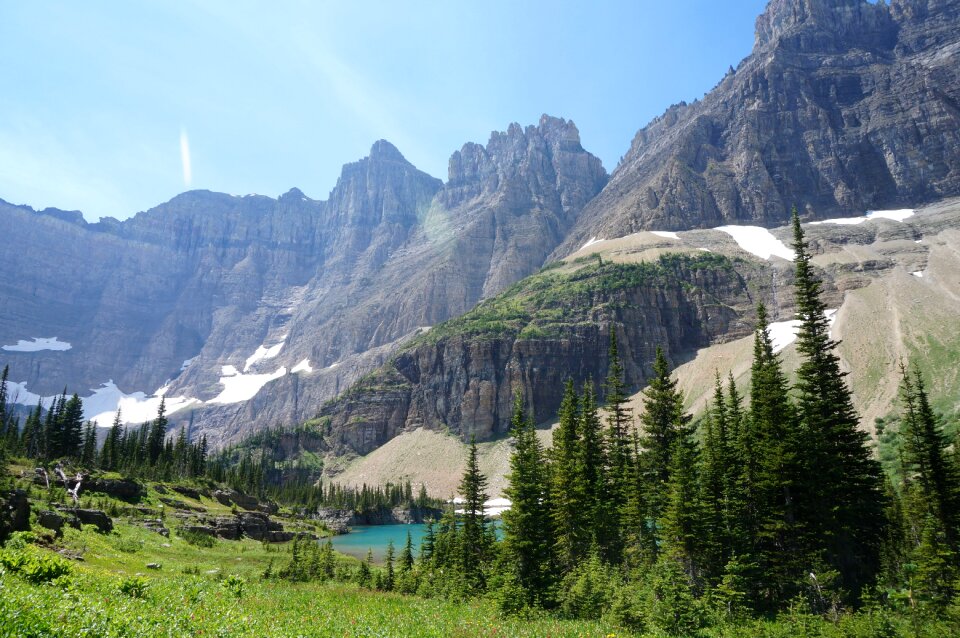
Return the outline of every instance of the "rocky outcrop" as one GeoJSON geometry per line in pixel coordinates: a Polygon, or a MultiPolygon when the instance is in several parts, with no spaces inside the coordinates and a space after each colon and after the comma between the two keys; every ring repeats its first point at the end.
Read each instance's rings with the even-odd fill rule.
{"type": "Polygon", "coordinates": [[[390,363],[323,408],[321,415],[329,420],[328,446],[336,453],[366,454],[405,430],[420,427],[456,432],[464,439],[486,440],[504,434],[509,427],[514,393],[522,389],[525,404],[541,420],[552,420],[560,401],[564,382],[571,377],[579,386],[591,378],[598,385],[607,372],[610,329],[616,330],[628,386],[640,387],[649,376],[657,345],[677,364],[705,345],[750,334],[754,295],[769,285],[749,263],[703,253],[695,256],[667,256],[655,264],[584,264],[562,273],[547,271],[524,281],[461,318],[442,325],[408,347],[390,363]]]}
{"type": "Polygon", "coordinates": [[[888,4],[859,0],[772,0],[757,21],[755,50],[698,102],[677,104],[639,131],[604,191],[587,205],[574,230],[554,255],[562,258],[593,237],[618,237],[643,229],[666,230],[713,227],[728,223],[751,223],[771,227],[785,222],[793,205],[807,218],[839,217],[875,209],[910,207],[960,193],[960,4],[942,0],[898,0],[888,4]]]}
{"type": "Polygon", "coordinates": [[[110,533],[113,529],[113,522],[110,516],[101,510],[78,508],[60,508],[59,511],[67,516],[67,522],[72,525],[78,528],[82,525],[95,525],[100,533],[110,533]]]}
{"type": "Polygon", "coordinates": [[[81,483],[81,493],[89,492],[102,493],[129,502],[138,502],[146,493],[146,488],[140,483],[134,480],[130,479],[85,478],[81,483]]]}
{"type": "Polygon", "coordinates": [[[286,542],[303,534],[299,532],[286,532],[282,523],[271,518],[268,514],[260,512],[244,512],[229,516],[213,516],[201,514],[195,514],[181,511],[174,514],[180,521],[179,529],[186,532],[199,534],[231,540],[238,540],[244,537],[267,542],[286,542]]]}
{"type": "Polygon", "coordinates": [[[30,504],[26,493],[22,490],[15,490],[5,495],[0,495],[0,543],[4,542],[14,531],[28,531],[30,527],[30,504]]]}

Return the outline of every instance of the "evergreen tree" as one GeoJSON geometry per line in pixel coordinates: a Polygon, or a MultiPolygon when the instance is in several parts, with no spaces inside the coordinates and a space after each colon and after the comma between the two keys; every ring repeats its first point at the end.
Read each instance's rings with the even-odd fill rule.
{"type": "Polygon", "coordinates": [[[526,605],[533,607],[545,604],[554,576],[552,561],[554,541],[550,516],[548,484],[549,478],[545,456],[534,427],[533,421],[524,414],[522,403],[519,394],[515,402],[511,433],[514,440],[514,451],[510,460],[509,484],[504,494],[511,502],[511,508],[503,513],[504,549],[508,556],[514,578],[526,605]]]}
{"type": "Polygon", "coordinates": [[[487,481],[486,477],[480,473],[475,439],[471,437],[467,466],[459,486],[460,493],[464,500],[464,508],[462,529],[460,535],[461,568],[468,586],[473,590],[479,591],[484,587],[482,566],[486,558],[487,550],[485,527],[484,502],[489,498],[485,492],[487,481]]]}
{"type": "Polygon", "coordinates": [[[903,443],[904,472],[914,480],[916,497],[920,500],[919,506],[925,514],[936,518],[952,549],[957,550],[957,535],[960,531],[960,475],[948,451],[950,444],[943,430],[942,424],[930,405],[922,374],[916,366],[913,370],[913,379],[901,361],[901,398],[904,408],[901,423],[901,436],[903,443]]]}
{"type": "Polygon", "coordinates": [[[151,465],[156,464],[163,450],[168,422],[165,413],[165,397],[161,397],[161,401],[158,407],[157,417],[153,421],[150,426],[147,444],[147,457],[151,465]]]}
{"type": "Polygon", "coordinates": [[[702,574],[702,547],[706,530],[704,526],[705,512],[698,492],[697,461],[697,453],[696,446],[689,432],[681,430],[673,437],[672,450],[670,457],[669,479],[667,484],[665,509],[661,521],[661,533],[666,557],[680,563],[690,583],[698,581],[702,574]]]}
{"type": "Polygon", "coordinates": [[[867,435],[861,430],[835,349],[837,343],[830,338],[826,307],[821,298],[822,284],[814,271],[798,215],[794,209],[793,219],[796,274],[795,278],[797,317],[801,323],[797,337],[797,350],[802,360],[797,373],[796,391],[800,433],[805,443],[805,476],[798,488],[798,506],[803,508],[802,515],[810,527],[812,547],[830,567],[840,572],[842,588],[856,595],[873,580],[879,569],[879,555],[883,532],[884,503],[878,462],[873,458],[867,444],[867,435]]]}
{"type": "Polygon", "coordinates": [[[609,491],[606,480],[606,457],[603,442],[603,436],[592,379],[589,379],[585,386],[581,400],[579,431],[580,437],[579,472],[579,481],[581,485],[577,490],[584,494],[585,502],[584,514],[590,531],[591,543],[598,549],[606,546],[606,539],[614,536],[610,519],[606,515],[606,499],[609,491]]]}
{"type": "Polygon", "coordinates": [[[5,365],[2,372],[0,375],[0,424],[4,424],[6,422],[8,415],[8,408],[7,404],[8,400],[8,394],[7,385],[9,374],[9,365],[5,365]]]}
{"type": "Polygon", "coordinates": [[[86,468],[91,469],[95,467],[96,461],[97,441],[97,437],[95,424],[91,421],[87,421],[84,431],[82,447],[82,452],[80,458],[81,465],[86,468]]]}
{"type": "Polygon", "coordinates": [[[57,429],[59,436],[57,451],[57,456],[69,457],[78,459],[82,456],[83,436],[84,428],[82,401],[75,392],[70,399],[66,401],[58,419],[59,423],[57,429]]]}
{"type": "Polygon", "coordinates": [[[661,348],[657,347],[653,369],[654,374],[648,387],[644,391],[644,411],[641,418],[644,433],[640,441],[642,449],[640,463],[647,481],[649,497],[650,518],[656,520],[661,518],[666,505],[667,485],[669,481],[676,441],[688,435],[690,417],[683,413],[683,396],[671,378],[668,364],[661,348]]]}
{"type": "Polygon", "coordinates": [[[394,588],[395,579],[394,562],[395,548],[392,540],[390,540],[387,545],[385,559],[385,569],[381,589],[385,591],[392,591],[394,588]]]}
{"type": "Polygon", "coordinates": [[[753,580],[755,587],[753,602],[760,609],[775,609],[794,595],[794,581],[797,574],[803,574],[805,562],[801,557],[802,522],[796,513],[795,492],[803,477],[801,473],[804,442],[796,423],[795,410],[789,398],[789,386],[778,354],[774,353],[765,308],[761,302],[757,309],[758,324],[755,331],[749,412],[741,428],[739,450],[742,466],[742,492],[745,498],[743,524],[745,536],[752,541],[745,562],[757,565],[753,580]]]}
{"type": "Polygon", "coordinates": [[[32,458],[41,459],[45,456],[44,443],[44,433],[42,419],[42,398],[38,403],[36,407],[28,416],[22,433],[20,446],[26,456],[32,458]]]}
{"type": "Polygon", "coordinates": [[[405,573],[412,569],[414,563],[412,539],[409,529],[407,532],[406,541],[399,557],[398,566],[401,573],[405,573]]]}
{"type": "Polygon", "coordinates": [[[579,411],[579,401],[572,382],[568,379],[559,411],[559,424],[553,433],[553,446],[551,450],[552,466],[550,489],[551,517],[556,536],[555,550],[558,563],[565,572],[571,570],[583,556],[590,544],[590,505],[587,499],[587,487],[583,475],[583,467],[578,430],[581,418],[579,411]]]}
{"type": "Polygon", "coordinates": [[[620,562],[623,550],[622,519],[626,512],[627,505],[634,484],[632,468],[633,464],[630,428],[632,417],[627,407],[628,397],[624,380],[624,373],[618,350],[618,344],[615,329],[611,326],[608,358],[609,362],[608,375],[604,384],[605,398],[605,409],[607,413],[606,448],[606,462],[607,492],[605,500],[605,515],[609,522],[607,527],[609,531],[604,543],[605,556],[612,563],[620,562]]]}

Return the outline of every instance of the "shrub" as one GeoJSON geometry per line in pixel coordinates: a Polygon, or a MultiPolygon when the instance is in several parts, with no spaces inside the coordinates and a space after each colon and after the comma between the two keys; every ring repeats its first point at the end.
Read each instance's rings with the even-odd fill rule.
{"type": "Polygon", "coordinates": [[[143,598],[146,594],[148,583],[144,578],[135,576],[121,580],[118,587],[120,592],[133,598],[143,598]]]}
{"type": "Polygon", "coordinates": [[[195,546],[203,548],[211,548],[215,546],[216,542],[215,538],[207,534],[193,530],[181,529],[176,533],[188,543],[195,546]]]}
{"type": "Polygon", "coordinates": [[[247,580],[240,576],[235,574],[230,574],[221,581],[221,585],[231,593],[238,599],[242,598],[247,580]]]}
{"type": "Polygon", "coordinates": [[[118,538],[113,543],[117,550],[121,551],[121,552],[134,554],[140,551],[143,547],[144,543],[142,540],[130,538],[118,538]]]}
{"type": "Polygon", "coordinates": [[[560,607],[565,615],[572,618],[599,619],[609,607],[613,599],[618,580],[607,565],[595,554],[565,577],[561,585],[559,600],[560,607]]]}
{"type": "Polygon", "coordinates": [[[68,575],[72,570],[70,563],[58,555],[38,549],[32,546],[26,546],[20,550],[6,548],[0,551],[0,565],[12,572],[17,573],[29,581],[36,584],[50,582],[62,576],[68,575]]]}

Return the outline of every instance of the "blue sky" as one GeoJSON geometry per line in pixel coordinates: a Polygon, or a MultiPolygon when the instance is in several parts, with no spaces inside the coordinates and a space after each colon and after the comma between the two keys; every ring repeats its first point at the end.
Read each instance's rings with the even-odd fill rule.
{"type": "Polygon", "coordinates": [[[488,0],[481,2],[184,2],[35,1],[0,5],[0,59],[4,60],[0,96],[0,198],[16,203],[82,210],[89,221],[108,215],[122,219],[192,188],[276,196],[295,186],[312,198],[325,199],[344,164],[365,156],[376,139],[389,139],[416,167],[445,180],[449,155],[467,141],[486,143],[492,130],[504,130],[510,122],[533,124],[544,112],[576,121],[584,147],[600,157],[611,172],[637,130],[672,103],[700,97],[752,49],[754,21],[766,1],[648,0],[580,3],[488,0]]]}

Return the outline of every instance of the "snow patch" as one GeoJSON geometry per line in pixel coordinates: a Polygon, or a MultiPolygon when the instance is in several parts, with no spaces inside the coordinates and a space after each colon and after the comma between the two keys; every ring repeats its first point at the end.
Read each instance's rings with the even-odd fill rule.
{"type": "Polygon", "coordinates": [[[730,235],[742,249],[763,259],[768,259],[775,255],[792,262],[795,256],[794,252],[780,241],[767,229],[756,226],[728,226],[715,227],[715,230],[721,231],[730,235]]]}
{"type": "Polygon", "coordinates": [[[915,271],[910,273],[912,275],[919,278],[923,278],[925,272],[921,271],[915,271]]]}
{"type": "Polygon", "coordinates": [[[649,231],[654,235],[661,237],[677,240],[681,240],[680,239],[677,233],[672,231],[649,231]]]}
{"type": "MultiPolygon", "coordinates": [[[[120,390],[113,381],[109,380],[98,388],[91,389],[92,395],[82,397],[84,412],[84,418],[93,421],[102,427],[110,426],[113,422],[117,409],[121,409],[121,419],[123,423],[144,423],[155,418],[162,397],[159,393],[149,397],[143,392],[125,393],[120,390]]],[[[43,397],[28,390],[26,382],[19,383],[7,381],[7,390],[10,401],[18,404],[34,406],[41,401],[49,408],[56,396],[43,397]]],[[[171,414],[189,406],[202,403],[196,398],[182,397],[167,397],[165,402],[166,414],[171,414]]]]}
{"type": "MultiPolygon", "coordinates": [[[[488,500],[483,503],[483,512],[486,517],[496,517],[500,515],[511,508],[512,504],[510,500],[502,497],[488,500]]],[[[466,503],[465,499],[458,497],[450,501],[456,505],[461,505],[466,503]]],[[[461,514],[465,513],[465,509],[457,509],[456,513],[461,514]]]]}
{"type": "Polygon", "coordinates": [[[810,225],[832,224],[843,225],[856,225],[874,219],[886,219],[894,221],[901,222],[915,214],[915,209],[899,209],[897,210],[875,211],[868,211],[866,215],[848,218],[839,218],[810,222],[810,225]]]}
{"type": "MultiPolygon", "coordinates": [[[[801,323],[798,319],[770,323],[768,326],[774,353],[778,353],[796,340],[801,323]]],[[[826,309],[824,315],[832,326],[835,320],[837,309],[826,309]]]]}
{"type": "Polygon", "coordinates": [[[243,371],[245,374],[255,364],[259,361],[276,357],[284,346],[287,335],[283,335],[279,343],[268,348],[261,344],[252,355],[246,359],[243,371]]]}
{"type": "Polygon", "coordinates": [[[228,404],[246,401],[254,397],[266,384],[287,374],[287,367],[282,367],[272,373],[256,374],[239,374],[233,366],[223,366],[222,370],[224,374],[219,381],[223,386],[223,390],[207,403],[214,404],[228,404]],[[230,374],[227,374],[229,368],[230,374]]]}
{"type": "Polygon", "coordinates": [[[33,352],[46,350],[57,351],[64,351],[72,349],[72,343],[59,341],[57,337],[55,336],[50,338],[34,337],[33,341],[19,340],[15,345],[6,345],[2,346],[2,350],[13,352],[33,352]]]}
{"type": "Polygon", "coordinates": [[[581,248],[580,250],[583,250],[595,244],[605,241],[603,238],[599,239],[596,237],[591,237],[581,248]]]}
{"type": "Polygon", "coordinates": [[[234,365],[226,365],[221,367],[221,376],[235,376],[239,374],[239,372],[234,365]]]}
{"type": "Polygon", "coordinates": [[[308,358],[305,358],[294,366],[291,370],[291,373],[307,372],[308,373],[312,372],[313,370],[308,358]]]}
{"type": "MultiPolygon", "coordinates": [[[[118,408],[121,412],[122,423],[145,423],[155,418],[163,395],[159,393],[149,397],[144,392],[124,393],[111,380],[94,390],[92,396],[83,398],[84,415],[102,427],[111,426],[118,408]]],[[[180,396],[178,397],[165,397],[165,409],[168,416],[189,406],[201,403],[198,399],[180,396]]],[[[160,390],[167,390],[166,386],[160,390]]]]}
{"type": "Polygon", "coordinates": [[[868,211],[866,217],[869,219],[881,218],[901,222],[915,214],[915,209],[896,209],[898,210],[874,211],[868,211]]]}
{"type": "Polygon", "coordinates": [[[185,371],[190,365],[198,359],[200,355],[197,355],[193,357],[184,360],[181,366],[180,371],[181,372],[185,371]]]}

